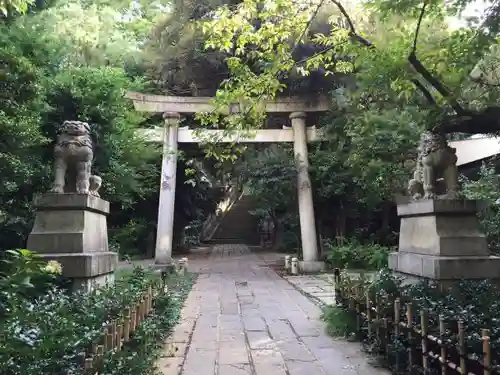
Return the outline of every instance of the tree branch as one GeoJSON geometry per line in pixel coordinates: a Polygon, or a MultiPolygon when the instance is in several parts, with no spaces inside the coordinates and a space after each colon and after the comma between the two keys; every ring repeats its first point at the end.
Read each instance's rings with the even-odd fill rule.
{"type": "Polygon", "coordinates": [[[425,12],[427,4],[427,2],[424,2],[424,4],[422,8],[419,16],[417,25],[414,38],[413,47],[413,51],[416,52],[418,37],[421,25],[425,12]]]}
{"type": "Polygon", "coordinates": [[[324,4],[325,0],[321,0],[319,4],[317,6],[310,19],[302,31],[300,37],[296,40],[291,52],[292,53],[294,52],[304,36],[310,27],[313,21],[316,17],[318,15],[319,11],[323,4],[324,4]]]}
{"type": "MultiPolygon", "coordinates": [[[[408,60],[414,69],[430,84],[438,91],[459,116],[463,116],[467,115],[467,111],[462,108],[449,89],[430,73],[420,61],[416,55],[418,36],[428,2],[425,1],[420,13],[416,29],[412,51],[408,57],[408,60]]],[[[420,82],[417,86],[424,94],[428,98],[429,92],[420,82]],[[425,89],[425,92],[422,90],[425,89]]],[[[431,103],[435,103],[434,98],[431,103]]]]}
{"type": "Polygon", "coordinates": [[[336,5],[339,10],[344,17],[349,27],[349,35],[363,45],[370,48],[375,48],[375,46],[369,41],[361,36],[357,33],[353,22],[343,5],[337,0],[331,0],[332,3],[336,5]]]}
{"type": "Polygon", "coordinates": [[[411,79],[412,83],[421,91],[428,101],[429,103],[433,105],[437,105],[436,101],[435,100],[431,94],[427,89],[420,81],[416,79],[411,79]]]}

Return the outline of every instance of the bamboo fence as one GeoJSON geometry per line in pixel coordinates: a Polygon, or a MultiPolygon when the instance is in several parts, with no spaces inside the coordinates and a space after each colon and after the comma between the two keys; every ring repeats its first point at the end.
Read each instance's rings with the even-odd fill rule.
{"type": "Polygon", "coordinates": [[[417,311],[414,307],[415,303],[410,301],[402,306],[401,300],[397,298],[392,301],[378,297],[373,300],[364,288],[363,283],[359,283],[351,287],[343,286],[339,269],[335,269],[335,286],[336,300],[356,316],[356,334],[370,343],[376,343],[377,354],[381,355],[390,366],[394,373],[405,374],[432,374],[453,375],[457,374],[466,375],[500,375],[500,367],[492,365],[492,354],[490,344],[490,329],[482,329],[480,333],[482,344],[482,353],[472,353],[466,344],[466,322],[459,320],[451,322],[440,315],[435,319],[429,319],[429,311],[422,309],[417,311]]]}
{"type": "Polygon", "coordinates": [[[149,286],[143,293],[139,300],[131,306],[124,309],[118,318],[112,320],[104,326],[103,330],[98,340],[87,350],[80,353],[78,362],[83,366],[84,373],[88,375],[98,375],[101,371],[103,363],[103,358],[108,355],[116,353],[120,351],[125,343],[129,342],[134,333],[148,316],[154,308],[154,302],[157,296],[167,292],[166,287],[165,280],[162,279],[155,288],[149,286]]]}

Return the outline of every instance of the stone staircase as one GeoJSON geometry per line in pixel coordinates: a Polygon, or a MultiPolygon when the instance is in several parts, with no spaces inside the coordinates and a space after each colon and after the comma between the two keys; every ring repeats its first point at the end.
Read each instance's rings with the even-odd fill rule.
{"type": "Polygon", "coordinates": [[[225,215],[214,234],[209,242],[216,244],[237,244],[258,245],[260,241],[258,230],[258,221],[248,212],[256,208],[255,207],[252,198],[252,196],[243,194],[240,200],[236,201],[225,215]]]}

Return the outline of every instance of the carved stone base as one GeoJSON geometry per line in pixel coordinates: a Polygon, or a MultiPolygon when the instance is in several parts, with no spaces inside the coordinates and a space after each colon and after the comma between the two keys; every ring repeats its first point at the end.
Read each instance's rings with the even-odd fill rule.
{"type": "Polygon", "coordinates": [[[35,206],[37,210],[33,228],[28,238],[27,248],[38,253],[48,260],[56,260],[62,264],[63,276],[73,278],[75,287],[89,290],[92,279],[98,284],[105,280],[110,281],[114,279],[113,275],[118,259],[117,254],[109,251],[108,242],[107,222],[106,217],[109,212],[109,203],[95,196],[84,194],[66,193],[68,194],[45,194],[35,201],[35,206]]]}
{"type": "Polygon", "coordinates": [[[411,253],[394,252],[389,255],[389,268],[401,274],[436,280],[455,280],[468,279],[472,280],[477,279],[500,279],[500,257],[496,256],[467,256],[463,257],[457,256],[452,256],[448,257],[442,256],[434,256],[411,253]]]}
{"type": "Polygon", "coordinates": [[[94,289],[100,287],[107,285],[105,284],[110,284],[114,283],[115,277],[114,271],[107,274],[96,276],[97,277],[74,278],[72,288],[79,291],[90,292],[94,289]]]}
{"type": "Polygon", "coordinates": [[[401,218],[401,227],[399,241],[399,251],[389,254],[389,268],[395,272],[411,277],[424,278],[440,281],[451,281],[463,279],[500,279],[500,257],[490,256],[488,249],[485,235],[481,233],[476,215],[476,202],[464,200],[423,200],[404,204],[398,205],[398,214],[401,218]]]}
{"type": "Polygon", "coordinates": [[[314,273],[316,273],[324,271],[325,267],[325,262],[321,261],[299,261],[299,265],[298,266],[301,273],[309,274],[314,273]]]}

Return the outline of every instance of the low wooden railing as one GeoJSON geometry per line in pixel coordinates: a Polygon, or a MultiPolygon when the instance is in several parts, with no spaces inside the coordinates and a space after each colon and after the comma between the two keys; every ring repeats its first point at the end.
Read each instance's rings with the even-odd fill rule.
{"type": "MultiPolygon", "coordinates": [[[[144,320],[150,315],[154,308],[155,301],[159,296],[169,292],[168,291],[165,278],[163,277],[158,282],[146,289],[136,303],[123,310],[119,317],[112,320],[106,323],[98,339],[86,350],[81,352],[78,361],[79,365],[83,367],[85,374],[92,375],[98,375],[102,372],[103,366],[103,359],[105,356],[112,355],[121,351],[124,345],[129,342],[144,320]]],[[[187,266],[187,258],[183,258],[176,270],[177,274],[184,274],[187,266]]]]}
{"type": "Polygon", "coordinates": [[[493,364],[489,329],[483,329],[478,333],[482,343],[482,353],[474,353],[466,345],[466,322],[462,320],[445,320],[443,315],[429,318],[429,312],[425,309],[415,309],[416,303],[412,301],[407,301],[403,304],[399,297],[391,301],[386,298],[377,297],[373,299],[362,282],[347,287],[342,284],[340,272],[336,268],[335,273],[335,288],[337,303],[343,306],[356,317],[356,333],[368,342],[376,342],[378,353],[391,363],[395,373],[405,373],[410,374],[417,373],[449,375],[453,374],[470,375],[491,375],[500,374],[500,367],[493,364]],[[392,348],[397,341],[400,345],[399,349],[392,348]]]}

